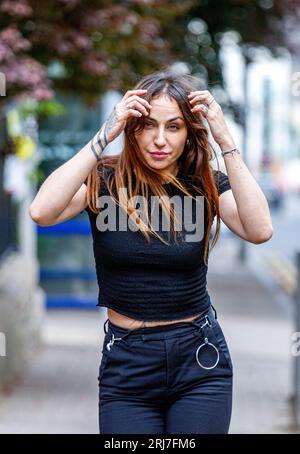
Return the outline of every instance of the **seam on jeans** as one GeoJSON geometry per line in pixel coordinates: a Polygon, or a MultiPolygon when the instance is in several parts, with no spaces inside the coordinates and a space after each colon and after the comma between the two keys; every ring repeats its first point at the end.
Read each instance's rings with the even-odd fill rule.
{"type": "Polygon", "coordinates": [[[166,365],[165,369],[166,373],[166,390],[168,394],[168,364],[169,366],[168,359],[168,352],[166,339],[164,339],[164,345],[166,361],[166,365]]]}
{"type": "MultiPolygon", "coordinates": [[[[226,350],[226,346],[222,346],[220,340],[219,342],[218,333],[221,337],[221,332],[217,333],[214,331],[213,330],[213,334],[217,342],[219,348],[222,352],[228,365],[232,372],[233,368],[233,367],[231,359],[227,357],[227,353],[230,357],[230,354],[228,346],[227,347],[228,353],[226,350]]],[[[223,336],[226,343],[227,346],[227,343],[224,334],[222,334],[222,338],[223,336]]],[[[220,328],[221,330],[221,327],[220,328]]]]}

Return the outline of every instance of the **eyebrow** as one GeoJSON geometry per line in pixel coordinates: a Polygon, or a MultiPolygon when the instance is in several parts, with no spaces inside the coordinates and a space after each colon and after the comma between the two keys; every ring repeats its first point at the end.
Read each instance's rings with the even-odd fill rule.
{"type": "MultiPolygon", "coordinates": [[[[177,119],[180,119],[184,121],[184,118],[180,116],[177,116],[175,117],[168,120],[167,119],[167,123],[173,121],[177,119]]],[[[149,120],[153,120],[151,121],[157,122],[156,119],[155,119],[151,117],[147,117],[149,118],[145,117],[149,120]]]]}

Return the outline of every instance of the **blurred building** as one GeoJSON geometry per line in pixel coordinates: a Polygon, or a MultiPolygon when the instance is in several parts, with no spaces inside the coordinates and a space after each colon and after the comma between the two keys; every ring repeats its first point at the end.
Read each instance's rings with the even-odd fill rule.
{"type": "Polygon", "coordinates": [[[241,149],[245,148],[247,165],[256,176],[263,170],[267,170],[274,174],[284,189],[288,190],[294,188],[294,180],[286,170],[290,163],[300,159],[300,126],[299,117],[293,113],[295,106],[292,90],[292,80],[293,68],[292,59],[288,52],[283,50],[281,58],[272,58],[267,51],[253,49],[249,64],[245,65],[243,50],[234,40],[225,40],[222,51],[222,55],[225,83],[230,99],[234,102],[243,106],[245,99],[245,76],[247,76],[247,106],[245,114],[246,136],[242,142],[243,131],[237,127],[238,132],[235,136],[241,149]]]}
{"type": "Polygon", "coordinates": [[[38,263],[36,257],[34,231],[29,214],[29,206],[32,196],[32,188],[28,180],[32,166],[32,160],[26,158],[23,154],[18,155],[13,145],[13,139],[18,139],[20,146],[19,151],[27,149],[29,143],[33,151],[35,147],[34,138],[26,134],[17,118],[17,110],[13,108],[0,110],[0,200],[1,204],[0,225],[0,326],[1,338],[5,340],[5,354],[0,356],[0,387],[9,386],[24,373],[24,368],[40,342],[40,330],[43,318],[44,300],[44,294],[38,283],[39,282],[38,263]],[[16,135],[10,136],[9,118],[12,113],[10,126],[16,126],[16,135]]]}

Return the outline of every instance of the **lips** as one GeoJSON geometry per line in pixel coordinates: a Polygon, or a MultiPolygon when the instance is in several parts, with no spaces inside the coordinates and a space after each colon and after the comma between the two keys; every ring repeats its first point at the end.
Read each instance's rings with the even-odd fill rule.
{"type": "Polygon", "coordinates": [[[151,155],[161,156],[165,156],[169,154],[170,153],[160,152],[151,152],[151,155]]]}
{"type": "Polygon", "coordinates": [[[165,157],[167,157],[169,153],[157,152],[158,153],[154,152],[153,153],[149,153],[151,154],[151,158],[155,160],[162,160],[167,158],[165,157]]]}

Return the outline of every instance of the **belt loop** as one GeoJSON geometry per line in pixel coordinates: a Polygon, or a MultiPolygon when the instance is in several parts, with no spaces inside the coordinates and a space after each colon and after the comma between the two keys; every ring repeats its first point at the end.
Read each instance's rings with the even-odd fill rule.
{"type": "Polygon", "coordinates": [[[215,315],[215,319],[217,319],[217,312],[214,306],[212,304],[212,307],[214,311],[215,315]]]}
{"type": "Polygon", "coordinates": [[[106,326],[109,321],[109,319],[108,317],[104,323],[104,331],[106,335],[108,333],[107,326],[106,326]]]}
{"type": "Polygon", "coordinates": [[[128,331],[124,336],[120,337],[115,337],[115,335],[112,331],[111,339],[110,340],[106,346],[107,350],[111,351],[110,350],[113,345],[114,345],[115,341],[123,341],[124,343],[128,345],[128,342],[124,339],[133,333],[131,332],[133,331],[128,331]]]}

